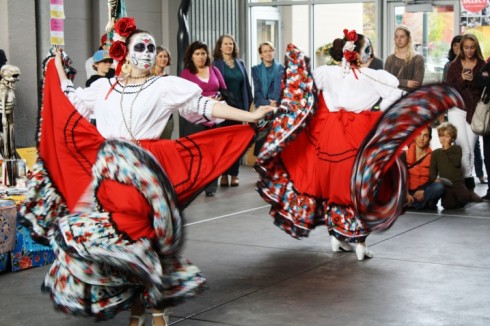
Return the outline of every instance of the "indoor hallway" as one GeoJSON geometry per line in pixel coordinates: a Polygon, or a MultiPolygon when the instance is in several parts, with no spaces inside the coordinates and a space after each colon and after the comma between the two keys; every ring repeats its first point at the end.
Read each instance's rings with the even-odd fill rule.
{"type": "MultiPolygon", "coordinates": [[[[313,231],[308,238],[299,241],[292,238],[274,226],[268,214],[268,207],[253,189],[256,175],[251,168],[241,166],[241,186],[234,188],[219,188],[214,198],[206,198],[202,193],[185,212],[185,243],[183,255],[199,266],[208,279],[209,289],[194,299],[173,309],[171,324],[181,326],[241,325],[245,326],[304,325],[490,325],[490,257],[487,246],[490,232],[490,202],[471,204],[466,208],[449,212],[439,211],[406,212],[387,232],[373,234],[368,239],[369,248],[376,254],[374,258],[359,262],[354,253],[332,253],[326,228],[321,227],[313,231]]],[[[12,273],[0,274],[0,297],[1,303],[0,326],[44,326],[127,325],[129,313],[121,313],[114,320],[98,323],[87,319],[71,317],[54,311],[48,296],[41,294],[40,285],[48,266],[12,273]]],[[[477,192],[483,195],[487,187],[478,183],[477,192]]],[[[145,325],[151,325],[150,315],[145,325]]]]}

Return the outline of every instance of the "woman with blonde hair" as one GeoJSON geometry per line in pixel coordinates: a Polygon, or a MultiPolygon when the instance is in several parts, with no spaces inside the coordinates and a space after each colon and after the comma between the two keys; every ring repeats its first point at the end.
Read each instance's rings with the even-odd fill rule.
{"type": "MultiPolygon", "coordinates": [[[[151,74],[157,76],[166,76],[168,75],[165,70],[166,67],[171,65],[171,56],[170,52],[166,47],[162,46],[157,46],[156,49],[155,63],[152,68],[151,74]]],[[[159,139],[171,139],[174,128],[174,124],[173,113],[169,118],[167,124],[164,129],[159,139]]]]}
{"type": "Polygon", "coordinates": [[[170,52],[166,47],[162,46],[157,46],[156,48],[156,52],[155,63],[151,71],[152,74],[158,76],[164,76],[168,75],[165,71],[166,67],[171,65],[171,56],[170,52]]]}
{"type": "Polygon", "coordinates": [[[460,94],[464,101],[465,106],[460,108],[456,107],[452,108],[448,111],[448,121],[452,123],[458,130],[458,134],[455,142],[462,148],[462,166],[466,186],[472,193],[471,201],[479,203],[482,199],[473,191],[475,187],[475,182],[472,174],[474,162],[474,150],[477,136],[472,130],[470,124],[477,104],[480,98],[482,91],[482,87],[474,80],[474,74],[476,74],[484,68],[485,62],[477,37],[472,34],[466,34],[462,36],[460,43],[460,50],[456,58],[452,62],[449,67],[446,82],[457,90],[460,94]]]}
{"type": "Polygon", "coordinates": [[[399,88],[406,91],[412,91],[421,86],[424,78],[425,69],[424,66],[424,60],[422,56],[415,53],[413,46],[411,33],[407,26],[398,26],[395,30],[395,35],[394,39],[395,43],[395,53],[389,56],[386,60],[384,69],[399,79],[399,88]]]}

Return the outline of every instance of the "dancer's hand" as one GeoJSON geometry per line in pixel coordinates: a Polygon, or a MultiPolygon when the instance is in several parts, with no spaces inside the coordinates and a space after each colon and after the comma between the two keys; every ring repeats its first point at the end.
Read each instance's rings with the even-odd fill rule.
{"type": "Polygon", "coordinates": [[[58,75],[61,81],[68,79],[66,75],[66,73],[63,65],[62,52],[62,51],[58,46],[54,52],[55,58],[55,66],[58,73],[58,75]]]}
{"type": "Polygon", "coordinates": [[[275,107],[268,105],[264,105],[266,106],[261,106],[258,108],[253,112],[252,113],[256,122],[262,119],[268,114],[272,112],[276,112],[277,111],[277,107],[275,107]]]}

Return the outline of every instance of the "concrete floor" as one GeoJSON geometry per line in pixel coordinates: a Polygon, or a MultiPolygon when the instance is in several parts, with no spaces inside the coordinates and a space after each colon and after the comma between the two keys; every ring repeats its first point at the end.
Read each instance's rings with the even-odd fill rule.
{"type": "MultiPolygon", "coordinates": [[[[214,198],[206,198],[202,194],[186,211],[186,244],[183,254],[201,268],[208,279],[209,289],[195,299],[173,309],[171,324],[181,326],[245,325],[490,325],[490,255],[487,247],[490,231],[490,202],[469,205],[464,209],[449,212],[437,211],[409,212],[399,218],[392,228],[385,232],[371,235],[367,241],[376,257],[361,262],[357,261],[354,253],[332,253],[327,232],[323,227],[313,231],[309,238],[298,241],[288,236],[273,225],[267,207],[254,190],[255,174],[249,167],[241,167],[241,185],[237,188],[220,188],[214,198]]],[[[128,312],[121,313],[114,320],[99,323],[54,312],[49,297],[40,293],[40,285],[48,266],[14,273],[0,274],[1,326],[30,325],[40,326],[127,325],[128,312]]],[[[484,195],[487,186],[477,185],[477,193],[484,195]]],[[[148,316],[147,325],[152,324],[148,316]]]]}

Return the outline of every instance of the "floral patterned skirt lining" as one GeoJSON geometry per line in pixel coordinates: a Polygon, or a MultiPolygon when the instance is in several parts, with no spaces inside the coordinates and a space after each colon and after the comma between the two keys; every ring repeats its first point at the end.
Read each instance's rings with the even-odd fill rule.
{"type": "Polygon", "coordinates": [[[292,236],[299,239],[308,236],[310,231],[320,225],[325,225],[330,233],[341,240],[351,242],[363,242],[373,230],[384,230],[390,227],[403,210],[405,191],[406,169],[398,157],[404,146],[409,143],[419,130],[434,120],[439,114],[461,102],[459,94],[453,89],[444,85],[432,85],[424,87],[402,98],[383,113],[366,111],[358,114],[350,112],[329,112],[321,95],[315,101],[315,90],[311,75],[308,71],[304,54],[291,44],[287,51],[285,88],[278,114],[272,122],[271,131],[259,154],[255,168],[260,176],[255,188],[271,206],[270,213],[276,225],[292,236]]]}

